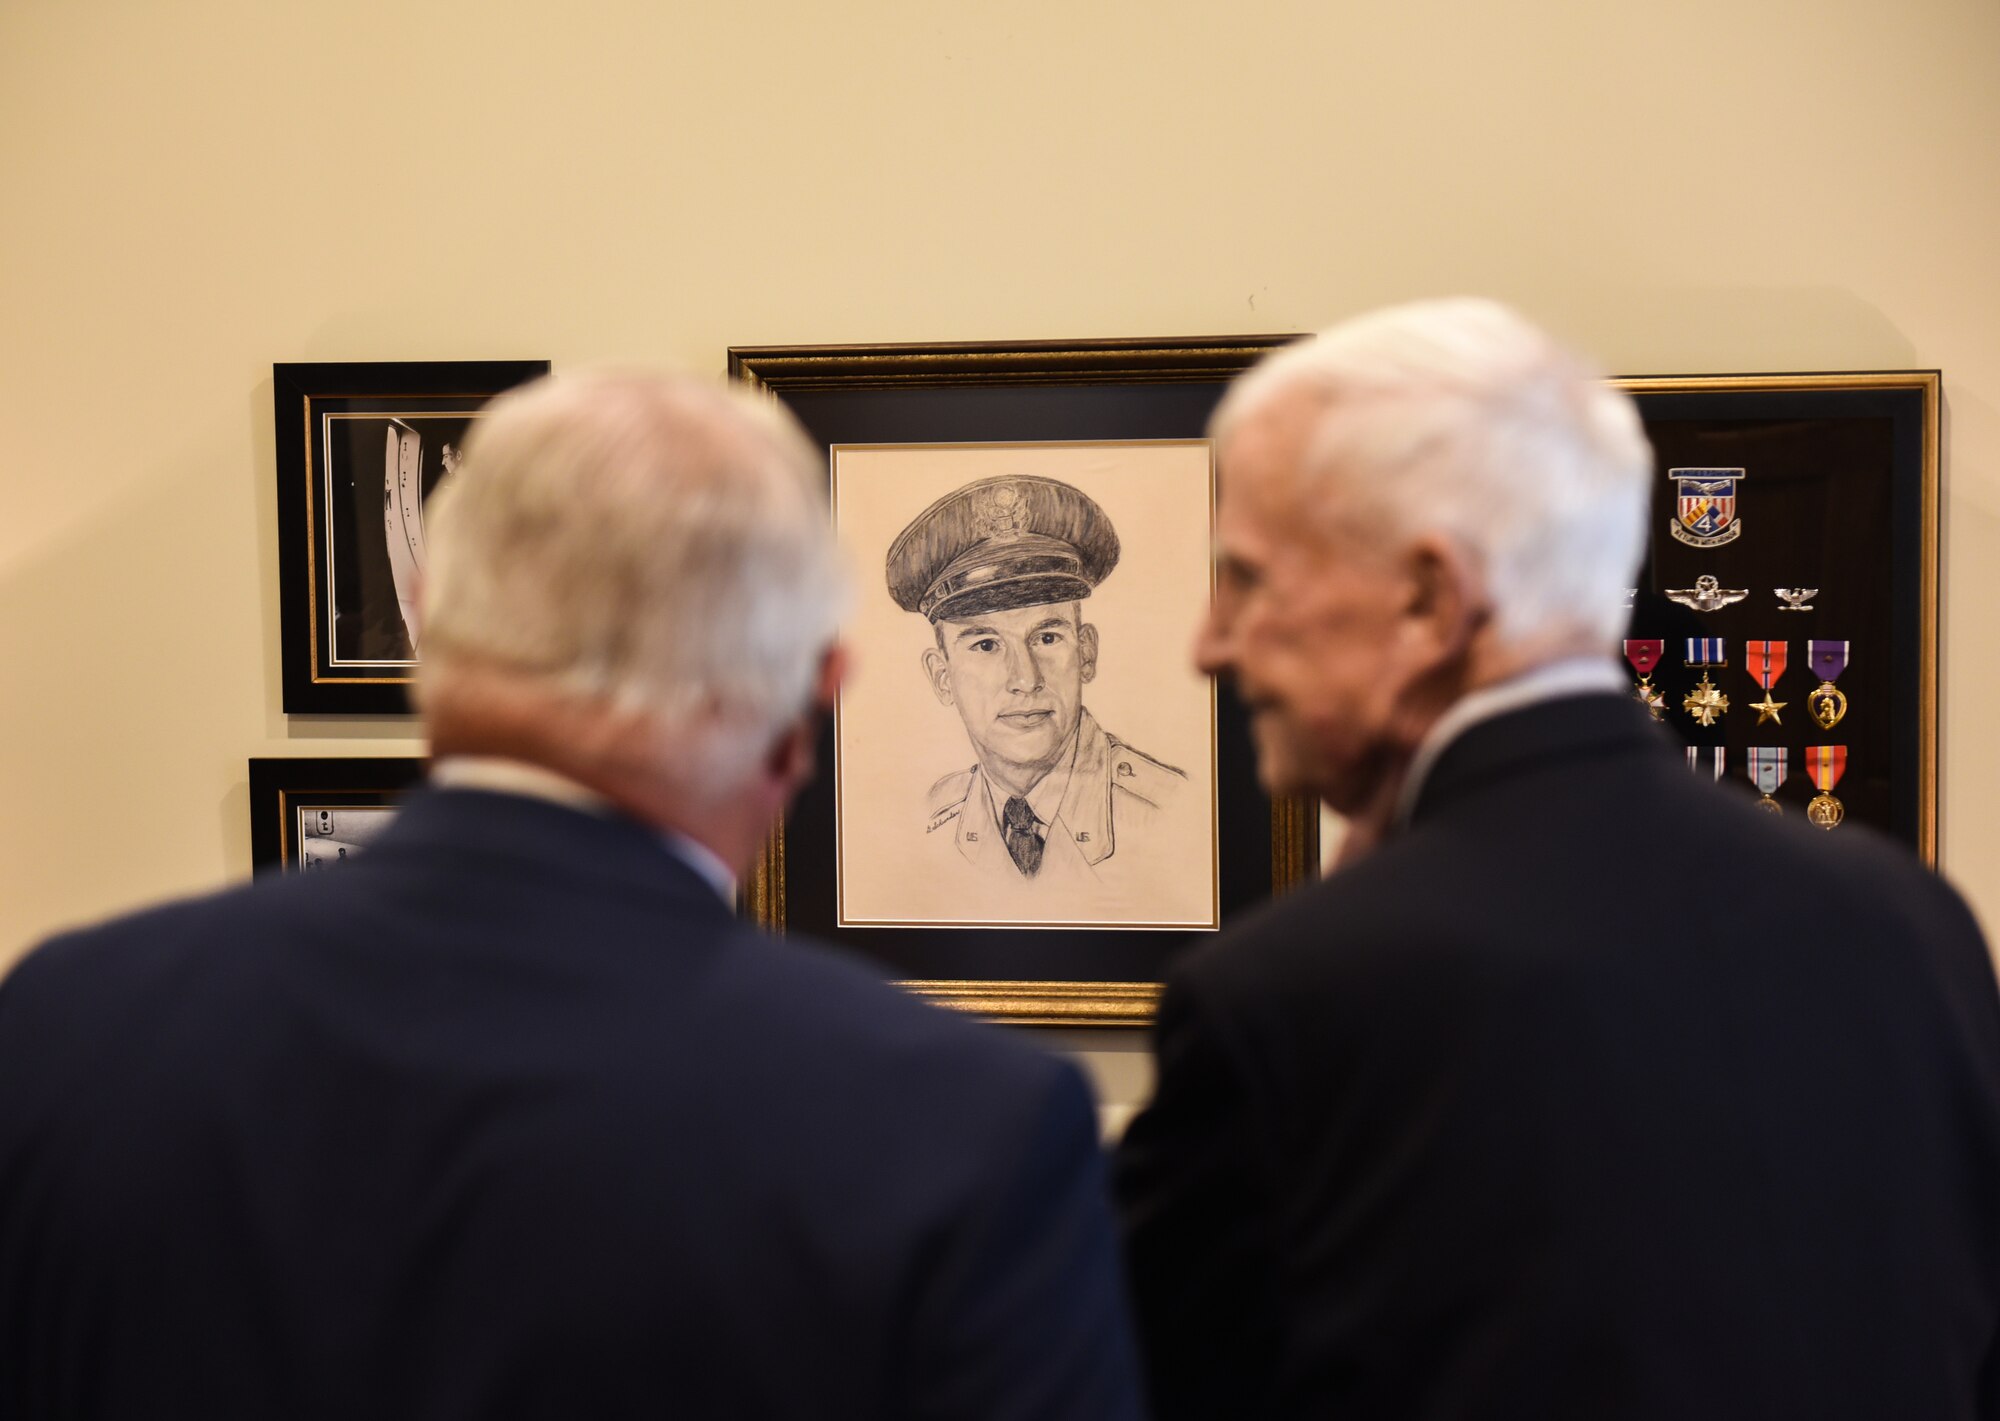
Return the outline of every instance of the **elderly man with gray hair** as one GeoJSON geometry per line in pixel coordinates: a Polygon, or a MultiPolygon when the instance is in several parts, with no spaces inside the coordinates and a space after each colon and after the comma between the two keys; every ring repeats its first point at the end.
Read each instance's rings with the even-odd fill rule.
{"type": "Polygon", "coordinates": [[[811,767],[816,725],[841,676],[835,638],[846,596],[815,455],[777,409],[693,380],[609,374],[546,381],[497,400],[432,509],[421,694],[434,758],[432,782],[356,862],[322,875],[281,877],[65,936],[36,950],[0,988],[0,1413],[10,1417],[337,1417],[1122,1418],[1135,1416],[1137,1388],[1089,1099],[1074,1069],[898,993],[829,949],[765,938],[733,914],[734,883],[811,767]]]}
{"type": "Polygon", "coordinates": [[[2000,1005],[1981,933],[1953,892],[1888,840],[1777,821],[1694,775],[1624,689],[1611,657],[1642,548],[1652,462],[1633,407],[1586,364],[1508,309],[1455,300],[1367,315],[1272,357],[1231,392],[1213,423],[1221,473],[1218,590],[1196,654],[1242,694],[1267,790],[1316,796],[1351,820],[1339,868],[1187,958],[1165,991],[1157,1025],[1158,1091],[1121,1146],[1117,1181],[1154,1404],[1161,1418],[1767,1418],[2000,1417],[2000,1005]]]}

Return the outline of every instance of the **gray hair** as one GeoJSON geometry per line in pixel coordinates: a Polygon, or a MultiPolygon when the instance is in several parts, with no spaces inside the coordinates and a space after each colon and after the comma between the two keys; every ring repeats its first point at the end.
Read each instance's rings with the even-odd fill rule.
{"type": "Polygon", "coordinates": [[[1353,319],[1274,354],[1236,384],[1211,420],[1218,449],[1247,416],[1284,397],[1316,409],[1297,475],[1307,507],[1339,501],[1342,525],[1364,536],[1403,540],[1431,530],[1452,538],[1480,567],[1495,605],[1495,633],[1505,645],[1553,637],[1609,646],[1624,624],[1623,594],[1643,556],[1652,456],[1632,400],[1607,384],[1594,366],[1510,309],[1487,299],[1451,299],[1392,307],[1353,319]]]}
{"type": "Polygon", "coordinates": [[[795,423],[773,403],[693,377],[603,372],[547,378],[501,396],[475,425],[460,466],[425,507],[428,540],[420,691],[464,662],[538,679],[563,692],[656,716],[684,773],[713,792],[734,783],[810,700],[820,662],[846,611],[849,583],[833,539],[824,466],[795,423]]]}

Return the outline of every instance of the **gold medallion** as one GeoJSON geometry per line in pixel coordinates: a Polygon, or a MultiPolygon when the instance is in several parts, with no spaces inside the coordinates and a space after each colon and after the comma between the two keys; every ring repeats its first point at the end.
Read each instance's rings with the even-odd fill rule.
{"type": "Polygon", "coordinates": [[[1841,822],[1844,816],[1844,809],[1840,801],[1830,793],[1822,792],[1810,801],[1807,807],[1809,823],[1826,830],[1831,830],[1841,822]]]}
{"type": "Polygon", "coordinates": [[[1807,703],[1809,713],[1822,728],[1831,729],[1843,719],[1848,710],[1848,701],[1844,694],[1830,680],[1824,682],[1809,695],[1807,703]]]}
{"type": "Polygon", "coordinates": [[[1781,815],[1783,814],[1783,807],[1774,799],[1767,794],[1754,802],[1756,808],[1766,812],[1781,815]]]}
{"type": "Polygon", "coordinates": [[[1728,698],[1720,689],[1712,684],[1705,669],[1700,682],[1683,700],[1683,709],[1692,715],[1702,727],[1711,727],[1719,716],[1725,713],[1729,707],[1728,698]]]}

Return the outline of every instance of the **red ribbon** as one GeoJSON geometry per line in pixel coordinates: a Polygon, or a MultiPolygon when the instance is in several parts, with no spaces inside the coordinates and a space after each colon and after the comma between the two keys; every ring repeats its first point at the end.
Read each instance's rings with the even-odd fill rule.
{"type": "Polygon", "coordinates": [[[1768,693],[1785,671],[1788,657],[1788,641],[1746,641],[1746,667],[1761,688],[1768,693]]]}
{"type": "Polygon", "coordinates": [[[1805,748],[1806,765],[1813,782],[1821,792],[1830,794],[1843,776],[1847,762],[1847,747],[1843,745],[1809,746],[1805,748]]]}

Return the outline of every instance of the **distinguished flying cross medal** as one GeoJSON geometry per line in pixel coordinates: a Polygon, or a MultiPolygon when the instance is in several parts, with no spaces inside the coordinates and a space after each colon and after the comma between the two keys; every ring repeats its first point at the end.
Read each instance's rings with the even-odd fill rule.
{"type": "Polygon", "coordinates": [[[1704,667],[1701,682],[1683,699],[1683,709],[1693,716],[1702,727],[1710,727],[1730,708],[1727,696],[1710,682],[1707,667],[1727,667],[1724,638],[1686,638],[1686,665],[1704,667]]]}
{"type": "Polygon", "coordinates": [[[1844,817],[1843,805],[1832,793],[1844,773],[1847,760],[1847,747],[1842,744],[1805,747],[1806,765],[1810,776],[1819,793],[1807,806],[1808,822],[1827,830],[1836,827],[1844,817]]]}
{"type": "Polygon", "coordinates": [[[1655,721],[1663,719],[1665,697],[1650,683],[1650,674],[1657,666],[1664,652],[1664,639],[1639,640],[1629,639],[1623,642],[1625,656],[1640,678],[1634,689],[1634,699],[1646,707],[1655,721]]]}
{"type": "Polygon", "coordinates": [[[1809,662],[1813,674],[1821,676],[1821,685],[1809,694],[1807,702],[1808,711],[1822,729],[1831,729],[1843,719],[1848,709],[1848,699],[1833,683],[1847,667],[1849,652],[1848,641],[1810,640],[1808,644],[1809,662]]]}
{"type": "Polygon", "coordinates": [[[1772,797],[1785,781],[1788,774],[1789,751],[1787,747],[1750,747],[1747,751],[1749,776],[1762,797],[1754,803],[1758,809],[1771,813],[1783,814],[1782,806],[1772,797]]]}
{"type": "Polygon", "coordinates": [[[1757,724],[1762,725],[1768,721],[1783,725],[1780,713],[1788,703],[1777,703],[1772,698],[1772,687],[1786,670],[1789,643],[1782,641],[1751,641],[1745,642],[1746,667],[1764,693],[1762,701],[1750,703],[1750,708],[1759,712],[1757,724]]]}
{"type": "Polygon", "coordinates": [[[1716,576],[1704,574],[1696,578],[1696,587],[1687,589],[1666,589],[1669,600],[1703,613],[1715,612],[1748,596],[1748,589],[1722,589],[1716,576]]]}
{"type": "Polygon", "coordinates": [[[1677,540],[1697,548],[1713,548],[1732,542],[1741,535],[1741,524],[1736,515],[1736,484],[1746,475],[1743,468],[1671,468],[1667,476],[1676,482],[1678,491],[1677,515],[1670,523],[1670,531],[1677,540]]]}

